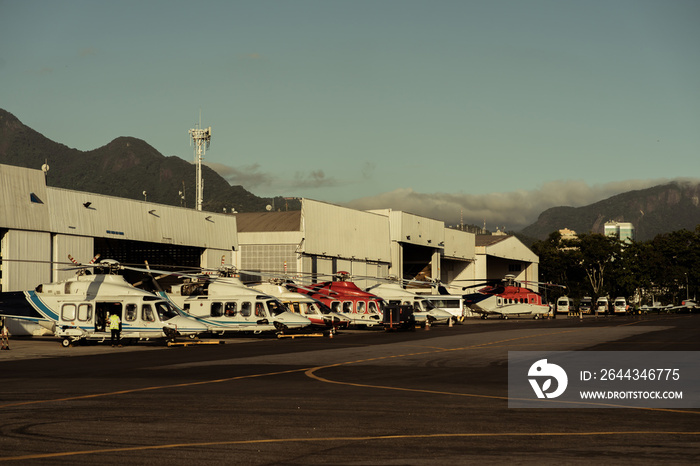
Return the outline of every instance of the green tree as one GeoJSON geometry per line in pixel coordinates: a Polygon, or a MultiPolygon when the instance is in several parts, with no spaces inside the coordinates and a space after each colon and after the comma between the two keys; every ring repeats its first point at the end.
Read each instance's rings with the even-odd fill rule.
{"type": "Polygon", "coordinates": [[[617,238],[607,236],[600,234],[591,233],[579,235],[578,240],[574,242],[578,247],[577,253],[578,265],[583,271],[587,280],[594,297],[604,296],[610,292],[610,286],[606,281],[606,277],[611,274],[610,269],[613,262],[621,257],[622,248],[621,243],[617,238]]]}

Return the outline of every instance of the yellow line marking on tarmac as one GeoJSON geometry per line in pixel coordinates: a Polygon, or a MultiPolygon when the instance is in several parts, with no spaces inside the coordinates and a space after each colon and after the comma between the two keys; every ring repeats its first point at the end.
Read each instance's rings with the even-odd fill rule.
{"type": "MultiPolygon", "coordinates": [[[[217,383],[221,383],[235,380],[285,374],[297,372],[307,371],[311,368],[302,368],[285,371],[255,374],[218,379],[158,386],[145,387],[115,391],[112,392],[98,393],[53,399],[24,401],[0,405],[1,408],[21,406],[51,402],[69,401],[119,395],[155,390],[184,387],[217,383]]],[[[426,354],[445,351],[452,351],[455,349],[441,349],[437,350],[427,351],[419,353],[414,353],[415,355],[426,354]]],[[[335,365],[349,364],[362,361],[351,361],[344,363],[337,364],[335,365]]],[[[378,358],[368,359],[368,361],[385,358],[383,356],[378,358]]],[[[398,355],[391,357],[409,356],[407,355],[398,355]]],[[[568,330],[571,331],[578,331],[581,329],[568,330]]],[[[319,366],[322,367],[333,367],[331,366],[319,366]]],[[[556,332],[560,334],[566,332],[556,332]]],[[[540,336],[549,334],[541,334],[540,336]]]]}
{"type": "Polygon", "coordinates": [[[315,442],[348,442],[380,440],[398,440],[457,438],[485,438],[508,437],[568,437],[615,436],[663,435],[680,436],[698,436],[700,432],[652,431],[630,431],[616,432],[603,431],[599,432],[516,432],[494,433],[449,433],[427,434],[408,434],[365,436],[356,436],[313,438],[265,439],[249,440],[200,442],[111,448],[24,455],[5,457],[0,457],[0,461],[11,461],[52,458],[85,455],[110,453],[168,449],[234,445],[270,444],[300,442],[310,443],[315,442]]]}

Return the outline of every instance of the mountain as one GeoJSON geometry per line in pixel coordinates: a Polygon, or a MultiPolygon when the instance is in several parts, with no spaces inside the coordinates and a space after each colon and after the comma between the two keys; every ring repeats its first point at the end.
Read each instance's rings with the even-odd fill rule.
{"type": "MultiPolygon", "coordinates": [[[[185,207],[195,208],[195,165],[176,156],[165,157],[145,141],[130,137],[118,137],[105,146],[86,152],[71,148],[51,140],[23,124],[11,113],[0,109],[0,163],[37,169],[47,162],[50,167],[46,183],[51,186],[141,200],[146,190],[148,201],[169,205],[181,205],[180,191],[185,191],[185,207]]],[[[516,234],[527,245],[534,239],[545,239],[552,232],[566,228],[582,233],[603,233],[604,223],[608,221],[631,222],[635,227],[638,241],[647,241],[658,234],[683,229],[694,230],[700,222],[700,184],[696,182],[676,182],[647,189],[627,192],[584,207],[554,207],[543,212],[536,222],[516,234]]],[[[203,209],[212,212],[230,211],[233,207],[239,212],[251,212],[264,211],[268,205],[284,205],[291,210],[298,210],[301,202],[275,198],[260,198],[239,186],[233,186],[210,168],[203,166],[205,192],[203,209]]]]}
{"type": "Polygon", "coordinates": [[[546,239],[551,232],[566,228],[582,233],[603,233],[605,223],[609,221],[628,222],[634,224],[637,241],[647,241],[660,234],[683,229],[693,231],[700,223],[700,183],[687,181],[676,181],[650,188],[623,193],[587,206],[579,207],[554,207],[543,212],[535,223],[520,231],[523,236],[539,239],[546,239]]]}
{"type": "MultiPolygon", "coordinates": [[[[71,148],[51,140],[23,124],[11,113],[0,109],[0,163],[10,165],[38,169],[46,162],[50,167],[46,180],[49,186],[142,200],[146,191],[146,199],[151,202],[194,208],[196,200],[195,176],[196,166],[176,156],[164,156],[143,140],[130,137],[119,137],[102,147],[86,152],[71,148]],[[180,191],[185,193],[184,205],[180,195],[180,191]]],[[[273,203],[272,198],[260,198],[239,186],[232,186],[209,167],[202,167],[205,190],[203,210],[217,212],[234,208],[239,212],[265,211],[266,206],[273,203]]],[[[285,205],[284,198],[276,198],[274,204],[285,205]]],[[[289,207],[295,209],[301,204],[295,200],[289,207]]]]}

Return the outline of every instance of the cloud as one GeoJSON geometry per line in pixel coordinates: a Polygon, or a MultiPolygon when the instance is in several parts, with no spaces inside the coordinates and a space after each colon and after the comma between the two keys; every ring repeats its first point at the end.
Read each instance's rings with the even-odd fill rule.
{"type": "Polygon", "coordinates": [[[342,184],[334,178],[326,176],[324,170],[315,170],[307,172],[295,172],[293,177],[279,178],[271,174],[260,172],[260,164],[254,164],[235,168],[224,164],[207,162],[205,165],[212,169],[233,185],[240,185],[249,190],[253,190],[266,187],[274,186],[279,190],[303,188],[307,189],[337,186],[342,184]]]}
{"type": "Polygon", "coordinates": [[[669,179],[656,179],[654,180],[629,180],[591,186],[582,181],[565,180],[548,182],[538,189],[476,195],[461,193],[419,193],[410,188],[404,188],[380,194],[376,196],[360,198],[343,204],[348,207],[360,210],[383,209],[389,208],[444,221],[448,225],[458,225],[462,217],[464,224],[472,224],[482,226],[485,221],[487,228],[505,227],[509,230],[519,230],[535,222],[540,214],[549,207],[566,206],[578,207],[588,205],[620,193],[641,189],[668,183],[669,179]]]}
{"type": "Polygon", "coordinates": [[[338,185],[338,181],[333,178],[327,178],[323,170],[316,170],[309,172],[295,172],[295,178],[292,182],[292,188],[320,188],[338,185]]]}
{"type": "Polygon", "coordinates": [[[259,171],[261,165],[257,164],[248,165],[236,168],[217,163],[206,163],[205,165],[212,169],[224,178],[232,185],[240,185],[249,190],[272,185],[275,181],[273,176],[259,171]]]}

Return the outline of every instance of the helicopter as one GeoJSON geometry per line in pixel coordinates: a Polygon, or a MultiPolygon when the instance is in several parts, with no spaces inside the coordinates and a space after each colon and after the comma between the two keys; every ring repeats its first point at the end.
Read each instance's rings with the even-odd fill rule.
{"type": "Polygon", "coordinates": [[[327,328],[331,327],[335,329],[347,327],[351,320],[349,317],[338,312],[333,311],[321,301],[304,294],[292,291],[285,286],[288,280],[278,279],[273,278],[267,283],[263,283],[255,285],[251,285],[252,288],[269,295],[274,296],[287,306],[289,311],[302,315],[310,320],[312,326],[327,328]]]}
{"type": "Polygon", "coordinates": [[[382,324],[382,315],[386,304],[384,300],[376,295],[361,290],[356,284],[349,280],[351,275],[347,272],[341,271],[334,275],[337,280],[318,283],[307,286],[291,283],[285,284],[289,289],[309,296],[320,301],[332,310],[346,316],[350,319],[349,324],[355,326],[364,326],[370,328],[382,324]]]}
{"type": "Polygon", "coordinates": [[[371,292],[384,299],[390,304],[404,304],[413,306],[413,315],[417,323],[421,324],[430,323],[448,323],[452,320],[456,320],[455,316],[451,313],[435,305],[435,301],[431,300],[432,295],[421,295],[413,293],[401,287],[397,282],[392,283],[383,283],[375,285],[366,289],[366,291],[371,292]]]}
{"type": "MultiPolygon", "coordinates": [[[[531,316],[536,319],[549,315],[550,307],[542,302],[542,298],[540,294],[521,284],[533,282],[515,280],[515,275],[509,274],[502,280],[492,280],[481,284],[488,284],[476,292],[468,293],[463,296],[466,305],[476,312],[480,314],[482,319],[486,319],[492,315],[496,315],[503,319],[508,319],[509,316],[531,316]]],[[[473,285],[462,288],[464,290],[482,285],[473,285]]],[[[561,285],[546,284],[546,286],[559,286],[561,285]]]]}
{"type": "Polygon", "coordinates": [[[117,273],[127,268],[112,260],[96,262],[97,256],[87,265],[79,264],[68,256],[77,266],[77,275],[61,282],[41,284],[31,291],[0,292],[0,316],[35,322],[47,329],[60,339],[62,346],[67,347],[79,342],[92,341],[103,342],[110,337],[108,317],[116,313],[120,317],[122,324],[121,339],[126,342],[131,341],[162,339],[174,340],[178,335],[193,338],[207,330],[206,326],[193,319],[179,313],[161,297],[133,286],[117,273]]]}
{"type": "Polygon", "coordinates": [[[172,272],[161,272],[165,274],[175,275],[186,278],[185,282],[171,287],[169,291],[161,290],[156,293],[166,299],[187,315],[196,319],[206,325],[210,333],[221,334],[228,332],[252,332],[256,334],[273,331],[282,332],[294,329],[300,329],[311,325],[311,320],[302,315],[291,312],[279,299],[244,285],[236,275],[239,273],[235,268],[223,266],[219,269],[200,275],[196,275],[172,272]]]}

